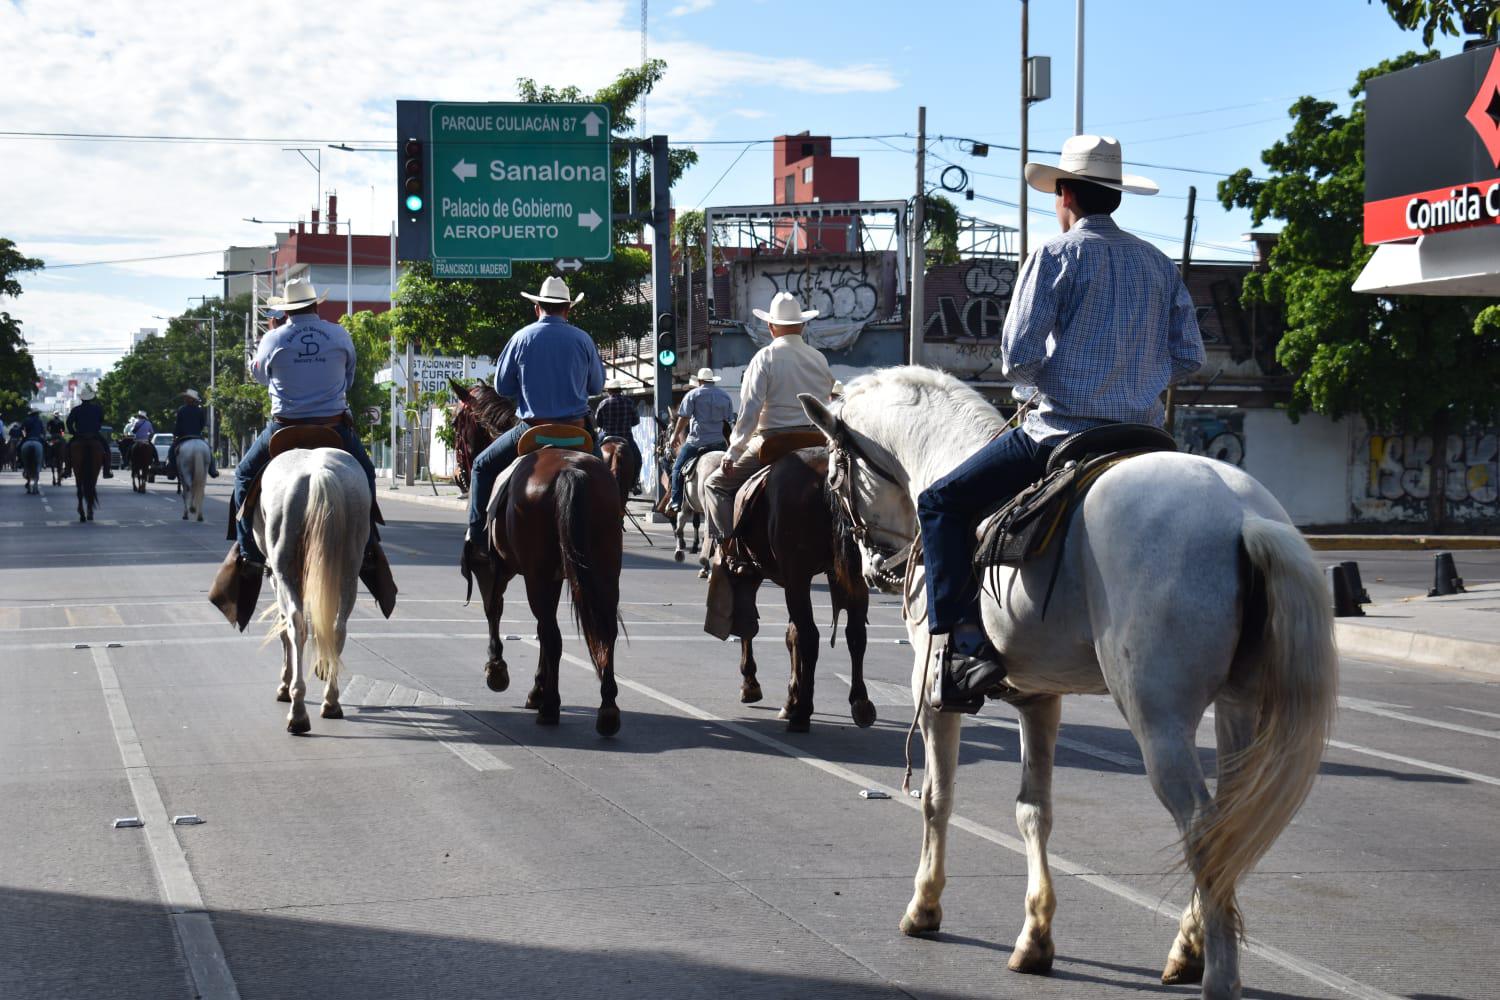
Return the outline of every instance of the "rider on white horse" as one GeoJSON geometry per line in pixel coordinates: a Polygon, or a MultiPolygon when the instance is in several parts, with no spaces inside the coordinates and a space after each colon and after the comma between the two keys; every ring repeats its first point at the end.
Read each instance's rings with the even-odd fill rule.
{"type": "MultiPolygon", "coordinates": [[[[167,459],[167,473],[170,478],[179,478],[177,467],[177,453],[183,441],[193,438],[206,439],[207,415],[201,404],[201,397],[195,389],[188,388],[179,395],[184,401],[175,413],[172,440],[167,459]]],[[[219,475],[213,453],[210,449],[208,475],[215,478],[219,475]]]]}
{"type": "Polygon", "coordinates": [[[695,386],[684,397],[679,407],[677,419],[672,431],[672,437],[678,448],[670,479],[671,493],[668,514],[675,518],[682,510],[684,477],[700,455],[727,447],[723,428],[734,419],[734,400],[715,384],[721,380],[710,367],[702,367],[691,380],[695,386]]]}
{"type": "Polygon", "coordinates": [[[1004,432],[920,495],[918,509],[927,579],[929,633],[950,636],[943,649],[940,684],[933,686],[934,708],[974,713],[1007,672],[981,625],[978,580],[972,566],[975,527],[980,516],[1042,477],[1052,449],[1068,435],[1105,423],[1130,422],[1162,426],[1165,417],[1160,397],[1168,385],[1195,372],[1203,363],[1204,351],[1192,301],[1173,262],[1152,245],[1121,230],[1111,217],[1124,192],[1154,196],[1158,186],[1144,178],[1121,174],[1121,145],[1111,137],[1078,135],[1065,142],[1059,166],[1028,162],[1024,176],[1033,189],[1056,195],[1055,209],[1063,234],[1046,242],[1023,265],[1004,327],[1002,371],[1033,404],[1022,425],[1004,432]]]}

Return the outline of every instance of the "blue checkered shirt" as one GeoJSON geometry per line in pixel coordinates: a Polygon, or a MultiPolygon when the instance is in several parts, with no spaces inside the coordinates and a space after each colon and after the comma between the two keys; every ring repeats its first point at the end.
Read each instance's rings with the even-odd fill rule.
{"type": "Polygon", "coordinates": [[[1018,399],[1038,392],[1037,406],[1025,417],[1024,429],[1035,441],[1055,443],[1063,436],[1106,422],[1135,422],[1161,426],[1165,420],[1160,397],[1166,387],[1198,370],[1206,357],[1191,298],[1170,258],[1143,240],[1121,230],[1107,214],[1085,216],[1066,233],[1049,240],[1024,264],[1004,325],[1002,373],[1016,384],[1018,399]]]}
{"type": "Polygon", "coordinates": [[[621,395],[612,395],[606,397],[598,406],[595,416],[595,423],[605,436],[631,437],[633,429],[639,420],[638,408],[635,400],[621,395]]]}

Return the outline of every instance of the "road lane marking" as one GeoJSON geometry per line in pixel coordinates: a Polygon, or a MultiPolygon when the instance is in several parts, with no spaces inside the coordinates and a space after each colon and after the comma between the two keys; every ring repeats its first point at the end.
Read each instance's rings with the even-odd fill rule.
{"type": "MultiPolygon", "coordinates": [[[[711,713],[644,684],[616,675],[616,684],[675,709],[688,717],[712,724],[860,788],[884,790],[893,800],[921,813],[920,801],[865,775],[815,756],[800,748],[711,713]]],[[[1401,1000],[1396,996],[1362,983],[1332,969],[1248,937],[1244,943],[1245,950],[1293,973],[1362,1000],[1401,1000]]],[[[1176,923],[1181,911],[1162,897],[1149,895],[1049,851],[1050,867],[1176,923]]],[[[1024,857],[1028,851],[1020,839],[954,813],[950,824],[1024,857]]],[[[593,663],[563,651],[562,659],[593,674],[593,663]]],[[[540,649],[538,642],[527,641],[528,645],[540,649]]]]}
{"type": "Polygon", "coordinates": [[[1431,719],[1395,711],[1384,703],[1342,696],[1338,699],[1340,708],[1352,711],[1485,738],[1500,740],[1500,731],[1484,729],[1431,719]]]}
{"type": "Polygon", "coordinates": [[[1497,713],[1455,706],[1447,706],[1449,709],[1457,711],[1489,718],[1500,719],[1500,713],[1497,713]]]}
{"type": "Polygon", "coordinates": [[[169,817],[127,705],[107,649],[90,649],[138,816],[144,821],[144,832],[161,889],[163,899],[175,929],[198,997],[208,1000],[239,1000],[238,991],[195,879],[169,817]]]}
{"type": "Polygon", "coordinates": [[[1500,787],[1500,779],[1470,771],[1378,750],[1371,748],[1336,740],[1329,740],[1328,745],[1335,748],[1407,765],[1415,768],[1427,770],[1497,787],[1500,787]]]}
{"type": "Polygon", "coordinates": [[[432,708],[467,709],[467,703],[402,685],[379,681],[357,673],[351,673],[339,698],[342,705],[360,708],[385,708],[393,715],[410,722],[475,770],[481,772],[512,770],[511,766],[496,756],[477,741],[477,737],[488,731],[468,711],[458,711],[440,727],[431,717],[418,710],[432,708]],[[466,726],[460,719],[467,720],[466,726]]]}

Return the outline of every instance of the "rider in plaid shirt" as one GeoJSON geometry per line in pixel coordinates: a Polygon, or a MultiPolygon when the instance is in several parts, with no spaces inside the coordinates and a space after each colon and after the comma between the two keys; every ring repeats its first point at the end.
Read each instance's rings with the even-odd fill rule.
{"type": "Polygon", "coordinates": [[[606,397],[599,405],[595,413],[595,423],[603,437],[615,436],[625,440],[634,457],[636,470],[642,468],[642,456],[633,436],[633,429],[640,420],[636,403],[631,399],[623,396],[621,383],[615,378],[605,382],[606,397]]]}

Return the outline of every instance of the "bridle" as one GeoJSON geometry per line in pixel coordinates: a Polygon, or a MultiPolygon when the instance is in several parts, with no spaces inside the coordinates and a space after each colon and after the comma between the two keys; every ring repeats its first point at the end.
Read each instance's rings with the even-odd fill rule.
{"type": "Polygon", "coordinates": [[[848,520],[852,536],[860,546],[880,556],[881,567],[874,575],[884,589],[891,591],[903,590],[917,542],[916,533],[899,548],[891,548],[875,541],[873,528],[861,513],[857,490],[854,485],[855,462],[861,463],[877,476],[904,492],[905,486],[898,477],[874,458],[840,421],[830,443],[829,454],[830,467],[829,486],[848,520]]]}

